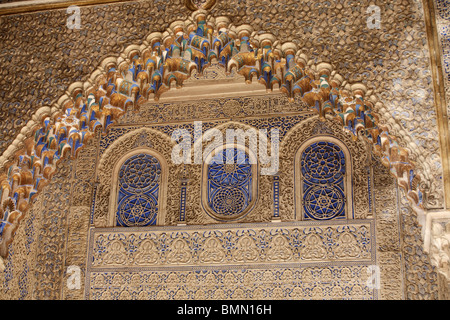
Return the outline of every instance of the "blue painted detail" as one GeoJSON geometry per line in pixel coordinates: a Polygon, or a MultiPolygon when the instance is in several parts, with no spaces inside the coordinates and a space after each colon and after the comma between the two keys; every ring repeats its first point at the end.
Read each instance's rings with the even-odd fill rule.
{"type": "Polygon", "coordinates": [[[154,157],[145,153],[132,156],[123,164],[119,172],[118,178],[119,182],[118,205],[116,217],[117,226],[144,226],[155,225],[158,212],[159,188],[159,184],[161,172],[161,167],[159,161],[154,157]]]}
{"type": "Polygon", "coordinates": [[[345,155],[339,146],[330,142],[319,142],[309,145],[303,152],[301,158],[301,166],[302,178],[304,219],[323,220],[329,220],[335,218],[345,218],[345,193],[344,189],[345,165],[345,155]]]}
{"type": "Polygon", "coordinates": [[[4,289],[6,293],[7,292],[11,289],[10,287],[10,283],[14,278],[14,271],[15,267],[13,263],[13,257],[15,253],[14,250],[14,246],[9,246],[8,251],[8,259],[6,260],[4,274],[4,278],[3,291],[4,289]]]}
{"type": "Polygon", "coordinates": [[[18,283],[19,287],[19,291],[20,295],[18,300],[24,300],[27,296],[29,292],[28,291],[28,284],[27,286],[28,280],[28,276],[29,268],[27,262],[25,261],[23,269],[19,276],[18,283]]]}
{"type": "Polygon", "coordinates": [[[208,166],[207,177],[207,190],[208,204],[213,211],[220,217],[228,218],[232,218],[241,214],[249,205],[252,200],[252,168],[248,156],[244,151],[234,148],[229,148],[223,150],[214,156],[208,166]]]}
{"type": "Polygon", "coordinates": [[[180,222],[184,222],[185,221],[186,203],[186,194],[187,184],[186,182],[182,182],[181,192],[180,203],[180,216],[179,218],[180,222]]]}
{"type": "Polygon", "coordinates": [[[274,212],[273,216],[276,218],[280,217],[279,216],[279,176],[275,175],[273,177],[273,189],[274,207],[274,212]]]}

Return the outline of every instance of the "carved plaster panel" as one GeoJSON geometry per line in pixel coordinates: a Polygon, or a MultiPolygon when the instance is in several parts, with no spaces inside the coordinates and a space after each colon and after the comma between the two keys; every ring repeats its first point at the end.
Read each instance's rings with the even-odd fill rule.
{"type": "MultiPolygon", "coordinates": [[[[344,57],[344,61],[358,61],[358,58],[363,59],[361,63],[355,63],[354,70],[348,78],[351,80],[355,77],[359,77],[365,80],[370,79],[367,83],[367,88],[375,90],[378,97],[384,98],[379,100],[383,102],[383,105],[375,106],[375,110],[382,115],[380,124],[389,128],[390,132],[397,136],[401,136],[403,141],[400,142],[400,147],[407,147],[416,160],[418,169],[425,176],[425,180],[430,182],[428,184],[422,185],[418,188],[418,183],[415,175],[410,177],[408,176],[413,172],[409,170],[403,171],[399,175],[400,177],[404,177],[403,173],[406,173],[407,179],[404,179],[402,186],[407,188],[408,191],[411,188],[417,189],[411,194],[415,198],[415,202],[421,202],[420,192],[416,192],[416,190],[421,189],[426,190],[424,205],[427,208],[439,207],[442,206],[442,181],[441,166],[440,166],[436,136],[433,132],[419,134],[421,130],[417,128],[422,126],[422,122],[428,129],[433,128],[432,124],[434,117],[433,110],[427,107],[433,105],[428,91],[415,90],[417,83],[421,82],[422,85],[427,86],[427,75],[429,71],[424,63],[426,60],[426,55],[424,43],[416,40],[423,39],[420,33],[413,27],[422,26],[421,13],[421,7],[419,1],[404,1],[394,5],[386,4],[387,21],[402,21],[407,23],[408,27],[412,26],[407,18],[403,19],[405,10],[409,10],[410,13],[417,13],[418,18],[413,14],[408,17],[414,21],[414,26],[409,29],[405,34],[394,34],[398,37],[393,41],[391,35],[382,37],[382,42],[390,41],[394,43],[383,47],[399,47],[402,51],[406,47],[408,50],[404,60],[401,61],[401,65],[395,69],[392,61],[399,62],[398,56],[399,54],[397,48],[392,48],[389,56],[393,58],[391,62],[383,61],[386,54],[382,52],[379,52],[372,47],[367,52],[373,55],[369,59],[363,60],[366,58],[361,53],[361,51],[356,53],[355,59],[349,59],[352,58],[341,54],[341,52],[345,51],[349,54],[354,51],[350,47],[345,45],[344,38],[336,42],[337,46],[329,46],[325,50],[323,44],[318,43],[311,48],[309,44],[305,46],[303,45],[297,45],[304,40],[303,39],[290,43],[286,46],[282,47],[282,51],[288,52],[291,50],[298,55],[300,61],[304,52],[296,52],[292,48],[297,46],[308,50],[312,50],[310,57],[316,57],[314,63],[318,61],[317,56],[344,57]],[[384,90],[383,86],[386,82],[383,75],[381,76],[383,68],[387,68],[389,71],[387,77],[389,80],[393,80],[394,86],[394,92],[384,90]],[[413,118],[407,109],[406,111],[401,108],[397,108],[397,105],[414,105],[418,104],[420,110],[414,114],[413,118]],[[418,66],[413,73],[407,72],[404,63],[410,65],[411,62],[418,66]],[[373,69],[366,64],[363,64],[367,61],[371,61],[368,64],[373,63],[373,69]],[[321,48],[325,51],[322,53],[317,52],[317,48],[321,48]],[[378,54],[372,54],[375,50],[378,54]],[[409,103],[405,103],[405,97],[408,102],[409,103]],[[387,103],[383,100],[387,98],[387,103]],[[396,43],[400,41],[400,45],[396,43]],[[399,19],[394,19],[398,16],[399,19]],[[334,55],[333,52],[338,54],[334,55]],[[411,50],[412,48],[416,50],[411,50]]],[[[234,19],[234,23],[250,19],[254,26],[252,27],[245,26],[236,28],[233,26],[230,27],[231,33],[236,32],[241,34],[240,37],[245,33],[252,35],[254,30],[259,32],[258,36],[253,39],[257,41],[267,39],[265,34],[266,30],[261,29],[263,23],[259,17],[255,17],[255,14],[265,6],[265,5],[258,7],[254,13],[250,9],[255,4],[252,2],[248,2],[238,13],[234,19]]],[[[308,13],[307,17],[319,17],[322,13],[330,11],[338,13],[337,18],[338,20],[347,17],[341,10],[346,10],[346,6],[331,4],[324,7],[318,6],[314,7],[315,9],[308,13]]],[[[294,24],[293,28],[287,28],[287,34],[279,31],[279,28],[275,28],[277,36],[279,35],[281,39],[292,37],[296,39],[297,35],[292,34],[297,30],[301,33],[300,37],[304,36],[306,31],[299,28],[294,24]]],[[[219,17],[221,17],[220,13],[228,13],[240,7],[230,3],[226,4],[223,3],[214,8],[213,12],[219,14],[219,17]]],[[[28,207],[26,200],[23,200],[19,211],[7,216],[12,221],[7,221],[8,223],[12,222],[12,226],[16,228],[14,218],[25,212],[28,207]]],[[[74,119],[74,115],[64,115],[62,120],[57,124],[69,125],[68,124],[76,126],[78,119],[74,119]]],[[[296,17],[301,17],[305,16],[305,11],[310,11],[309,4],[305,7],[293,4],[291,10],[299,10],[299,15],[293,15],[296,17]]],[[[277,16],[278,11],[284,12],[289,6],[283,7],[275,6],[267,13],[267,17],[273,18],[277,16]]],[[[322,31],[327,32],[333,28],[326,28],[328,22],[325,18],[322,24],[312,23],[312,27],[319,28],[314,31],[322,31]]],[[[36,115],[33,121],[41,122],[43,115],[48,116],[51,112],[54,116],[58,110],[49,111],[50,107],[45,107],[46,110],[39,115],[36,115]]],[[[333,78],[335,74],[334,71],[330,74],[322,74],[320,81],[316,79],[315,81],[325,88],[329,84],[324,80],[323,76],[331,76],[334,82],[339,77],[333,78]]],[[[348,21],[358,24],[365,20],[359,18],[358,10],[353,10],[354,6],[351,6],[352,12],[356,19],[349,19],[348,21]]],[[[244,50],[249,47],[243,42],[238,43],[243,54],[238,57],[255,58],[251,57],[244,50]]],[[[107,108],[107,109],[104,115],[106,116],[102,118],[105,131],[109,124],[108,120],[109,112],[115,113],[107,108]]],[[[22,132],[21,139],[32,132],[31,128],[36,129],[33,123],[22,132]]],[[[165,19],[161,21],[174,21],[178,17],[176,13],[174,15],[170,15],[168,11],[165,19]]],[[[74,154],[76,155],[77,144],[72,145],[66,145],[64,151],[71,149],[74,154]]],[[[126,61],[122,65],[122,59],[125,59],[125,55],[119,59],[121,66],[122,67],[126,68],[130,66],[130,61],[126,61]]],[[[4,241],[3,246],[4,248],[9,240],[9,236],[15,232],[12,227],[9,233],[5,233],[7,240],[4,241]]],[[[319,42],[326,38],[317,36],[308,41],[319,42]]],[[[357,37],[348,39],[352,42],[359,40],[365,43],[366,38],[360,38],[357,37]]],[[[121,97],[119,102],[121,103],[136,102],[123,97],[121,97]]],[[[26,198],[33,195],[28,193],[27,188],[22,188],[21,190],[26,198]]],[[[174,65],[170,64],[171,67],[178,67],[179,57],[174,56],[175,60],[174,65]]],[[[187,74],[183,74],[180,79],[177,80],[177,85],[180,85],[181,81],[187,74]]],[[[5,77],[5,85],[9,85],[10,76],[5,77]]],[[[250,74],[243,72],[246,76],[248,82],[251,78],[251,72],[250,74]]],[[[313,90],[309,96],[317,97],[317,92],[313,90]]],[[[89,186],[85,185],[79,185],[76,187],[80,190],[89,186]]],[[[69,144],[74,143],[79,140],[73,139],[69,139],[69,144]]],[[[383,145],[391,148],[391,142],[389,141],[383,145]]],[[[330,21],[330,27],[336,27],[335,22],[330,21]]],[[[333,70],[332,66],[328,64],[326,65],[331,67],[324,68],[329,71],[333,70]]],[[[315,71],[320,73],[325,69],[316,69],[312,67],[315,71]]],[[[369,44],[377,43],[374,39],[370,39],[369,44]]],[[[139,6],[149,7],[148,3],[144,4],[139,4],[139,6]]],[[[135,9],[137,5],[131,4],[129,8],[135,9]]],[[[28,171],[19,166],[15,169],[20,170],[28,171]]],[[[341,23],[344,29],[351,27],[341,23]]],[[[6,256],[6,251],[3,247],[2,255],[6,256]]],[[[118,115],[124,110],[115,110],[118,115]]],[[[53,167],[49,166],[48,170],[54,170],[54,163],[53,167]]],[[[10,188],[6,186],[9,182],[5,182],[5,190],[10,188]]],[[[355,30],[361,31],[364,28],[356,28],[355,30]]],[[[16,127],[20,127],[24,123],[19,123],[16,127]]],[[[90,137],[89,133],[81,137],[90,137]]],[[[231,64],[238,64],[236,59],[231,64]]],[[[310,32],[309,27],[306,29],[308,34],[310,32]]],[[[288,22],[280,22],[280,26],[284,23],[290,23],[288,22]]],[[[319,66],[323,67],[325,65],[319,63],[319,66]]],[[[8,17],[4,19],[11,22],[8,17]]],[[[305,59],[304,63],[310,65],[305,59]]],[[[168,88],[165,87],[161,89],[163,91],[168,88]]],[[[323,116],[323,109],[321,109],[321,115],[323,116]]],[[[129,50],[128,53],[132,52],[133,48],[129,50]]],[[[358,48],[362,47],[358,42],[358,48]]],[[[39,73],[42,79],[43,73],[39,73]]],[[[168,81],[170,87],[171,78],[168,81]]],[[[20,109],[22,113],[26,109],[20,109]]],[[[367,38],[374,37],[373,34],[367,38]]],[[[45,136],[47,135],[43,132],[40,132],[45,136]]],[[[178,23],[171,26],[178,26],[178,23]]],[[[369,33],[363,33],[363,35],[367,35],[369,33]]],[[[278,47],[274,43],[274,48],[278,47]]],[[[11,121],[7,125],[11,126],[11,121]]],[[[105,193],[105,189],[100,191],[105,193]]],[[[378,31],[374,30],[375,35],[378,31]]],[[[10,103],[8,106],[15,105],[10,103]]],[[[219,18],[216,23],[219,24],[219,18]]],[[[188,22],[186,27],[190,26],[188,22]]],[[[404,153],[399,156],[403,157],[404,153]]],[[[413,166],[410,162],[408,165],[413,166]]],[[[109,11],[108,7],[105,11],[109,11]]],[[[339,37],[343,37],[340,33],[339,37]]],[[[52,90],[51,86],[48,90],[52,90]]],[[[39,138],[39,134],[35,136],[39,138]]],[[[15,144],[11,150],[15,148],[15,144]]],[[[396,146],[394,150],[398,150],[396,146]]],[[[124,79],[118,79],[121,81],[124,79]]],[[[341,84],[341,81],[337,81],[341,84]]],[[[224,22],[223,18],[221,21],[224,22]]],[[[60,68],[55,68],[59,70],[60,68]]],[[[317,73],[314,77],[318,75],[317,73]]]]}
{"type": "Polygon", "coordinates": [[[94,300],[110,300],[114,299],[133,300],[145,300],[149,299],[160,300],[185,299],[215,300],[244,299],[264,299],[268,300],[285,299],[363,299],[367,300],[376,299],[376,291],[367,286],[369,275],[367,265],[351,265],[343,267],[330,266],[322,267],[301,267],[285,268],[271,265],[269,268],[265,267],[240,269],[206,269],[200,272],[196,271],[177,270],[149,271],[144,270],[116,272],[107,270],[91,272],[88,284],[90,292],[85,297],[94,300]],[[111,284],[105,285],[106,281],[111,284]]]}
{"type": "Polygon", "coordinates": [[[370,220],[351,223],[330,223],[325,225],[316,223],[281,223],[175,227],[96,229],[91,229],[86,287],[86,297],[92,299],[140,299],[147,297],[155,299],[204,298],[261,298],[286,299],[336,298],[376,299],[378,290],[368,284],[370,274],[368,266],[374,263],[375,256],[374,245],[371,241],[374,225],[370,220]],[[317,262],[323,262],[319,268],[317,262]]]}
{"type": "Polygon", "coordinates": [[[88,260],[91,268],[149,267],[158,266],[195,266],[273,263],[303,263],[339,261],[360,261],[373,262],[375,258],[373,239],[374,227],[370,220],[348,223],[309,224],[291,223],[232,225],[213,225],[203,226],[134,228],[92,229],[90,235],[90,256],[88,260]]]}

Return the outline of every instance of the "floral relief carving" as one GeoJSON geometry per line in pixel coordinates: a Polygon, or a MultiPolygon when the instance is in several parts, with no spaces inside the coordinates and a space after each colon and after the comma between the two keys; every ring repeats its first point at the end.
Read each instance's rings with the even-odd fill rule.
{"type": "Polygon", "coordinates": [[[361,251],[359,246],[358,246],[356,237],[351,233],[348,231],[346,231],[339,235],[340,239],[340,243],[338,247],[336,249],[336,256],[341,257],[347,257],[349,258],[356,257],[360,256],[361,251]]]}
{"type": "Polygon", "coordinates": [[[104,227],[108,226],[108,212],[109,202],[111,190],[111,186],[109,185],[99,184],[96,189],[95,207],[94,208],[93,217],[94,225],[97,227],[104,227]]]}
{"type": "MultiPolygon", "coordinates": [[[[63,281],[66,284],[70,282],[72,274],[69,271],[75,266],[79,268],[79,283],[75,284],[80,287],[74,291],[66,285],[62,285],[62,291],[61,295],[63,299],[70,300],[81,300],[83,295],[86,271],[86,265],[88,241],[88,235],[90,212],[90,206],[74,206],[72,205],[69,212],[66,250],[65,257],[65,271],[63,281]]],[[[73,188],[72,193],[76,192],[73,188]]]]}
{"type": "Polygon", "coordinates": [[[367,279],[365,275],[367,266],[363,265],[342,267],[338,266],[294,268],[273,267],[269,269],[259,267],[246,270],[206,270],[200,273],[195,271],[183,270],[174,272],[170,270],[158,271],[146,271],[132,272],[126,271],[122,273],[113,272],[95,271],[91,273],[89,299],[97,300],[102,299],[120,299],[121,294],[129,299],[142,299],[146,298],[155,299],[258,299],[376,299],[375,291],[367,286],[367,279]],[[117,284],[116,290],[109,290],[104,281],[105,276],[117,284]],[[140,275],[139,286],[130,286],[132,278],[138,274],[140,275]],[[161,281],[166,281],[167,285],[161,286],[161,281]],[[269,287],[274,289],[268,290],[263,289],[269,287]],[[121,280],[115,282],[116,277],[121,280]]]}
{"type": "Polygon", "coordinates": [[[430,255],[431,255],[431,259],[438,268],[439,272],[446,277],[447,281],[450,281],[450,222],[445,221],[443,222],[435,221],[432,226],[432,235],[430,255]]]}
{"type": "Polygon", "coordinates": [[[319,235],[314,233],[311,233],[305,237],[305,244],[303,248],[301,249],[300,253],[303,258],[309,260],[321,260],[326,258],[327,257],[327,253],[322,239],[319,235]]]}
{"type": "Polygon", "coordinates": [[[430,256],[423,250],[423,240],[420,234],[421,227],[418,225],[416,213],[408,206],[408,200],[400,188],[400,203],[399,203],[401,215],[401,229],[404,235],[402,246],[402,255],[404,256],[405,278],[405,298],[409,300],[423,300],[428,299],[433,300],[438,299],[438,287],[436,267],[431,264],[430,256]]]}
{"type": "Polygon", "coordinates": [[[55,177],[54,182],[49,185],[44,192],[43,197],[43,210],[41,214],[41,224],[39,234],[39,246],[35,253],[36,257],[36,261],[34,267],[34,271],[36,279],[33,290],[33,299],[44,300],[58,299],[60,296],[62,281],[64,277],[65,249],[68,236],[66,232],[68,225],[70,203],[71,185],[73,170],[73,162],[69,160],[65,160],[60,166],[60,171],[55,177]]]}
{"type": "Polygon", "coordinates": [[[181,239],[177,239],[171,244],[171,248],[167,255],[167,261],[172,264],[183,264],[188,263],[191,259],[191,252],[185,240],[181,239]]]}
{"type": "Polygon", "coordinates": [[[221,247],[219,240],[215,238],[209,238],[205,240],[204,250],[200,253],[199,257],[201,262],[204,263],[219,263],[223,261],[225,257],[225,253],[221,247]]]}
{"type": "MultiPolygon", "coordinates": [[[[404,136],[400,126],[383,121],[386,113],[384,103],[375,103],[376,95],[364,97],[367,92],[373,93],[363,84],[349,85],[334,71],[331,64],[323,62],[316,65],[310,64],[306,55],[299,50],[298,41],[281,43],[275,41],[276,35],[263,33],[254,35],[254,28],[243,25],[236,27],[224,16],[215,17],[217,25],[207,23],[208,13],[200,10],[193,13],[187,24],[175,22],[167,31],[170,38],[162,39],[158,32],[152,34],[140,45],[128,47],[123,53],[123,59],[105,59],[86,85],[74,84],[67,94],[59,99],[56,107],[42,111],[38,117],[43,125],[39,128],[34,121],[27,128],[28,135],[31,129],[38,133],[27,139],[28,148],[18,161],[29,162],[28,168],[33,167],[33,162],[43,157],[41,146],[50,145],[52,156],[49,161],[41,160],[49,174],[32,173],[36,191],[40,192],[47,179],[56,169],[56,164],[65,152],[77,157],[79,149],[85,146],[97,128],[101,128],[104,132],[123,115],[128,107],[137,107],[152,97],[157,99],[175,83],[179,88],[195,69],[200,72],[213,60],[223,56],[227,60],[226,71],[236,70],[250,83],[255,71],[259,82],[265,85],[267,90],[272,90],[275,83],[292,100],[297,93],[324,120],[329,112],[349,131],[356,137],[360,131],[373,143],[375,152],[382,155],[385,164],[391,163],[393,173],[397,178],[401,187],[405,189],[413,205],[422,206],[422,189],[430,193],[426,198],[438,205],[440,198],[436,185],[439,181],[428,184],[417,184],[422,173],[428,181],[438,174],[427,161],[422,161],[420,174],[413,174],[416,165],[408,158],[411,153],[421,160],[431,155],[409,136],[405,137],[407,143],[399,143],[396,136],[404,136]],[[184,52],[185,45],[177,43],[178,39],[172,36],[179,31],[194,34],[187,44],[192,52],[184,52]],[[64,146],[60,149],[48,143],[48,139],[58,141],[61,136],[60,127],[72,135],[63,138],[64,146]],[[163,64],[161,54],[168,42],[176,44],[163,64]],[[196,49],[206,47],[209,54],[202,59],[207,63],[196,64],[202,54],[196,49]],[[169,72],[163,75],[154,75],[151,71],[158,73],[160,62],[169,72]],[[236,50],[229,50],[224,45],[230,41],[236,43],[236,50]],[[264,68],[255,66],[257,61],[265,61],[264,68]],[[223,46],[210,46],[212,40],[220,42],[223,46]],[[96,121],[91,121],[92,110],[96,110],[96,121]],[[225,30],[219,36],[217,28],[225,30]],[[270,69],[272,73],[268,76],[264,72],[270,69]],[[84,119],[75,119],[75,113],[84,119]],[[383,116],[379,117],[374,111],[380,112],[383,116]],[[254,68],[247,67],[255,64],[254,68]]],[[[24,215],[35,191],[23,188],[23,200],[21,205],[14,204],[9,220],[24,215]]],[[[13,235],[19,219],[7,222],[4,234],[7,238],[13,235]]],[[[1,161],[5,165],[16,151],[16,143],[11,147],[1,161]]],[[[18,162],[12,165],[8,163],[14,174],[27,169],[18,162]]],[[[8,173],[3,179],[5,187],[13,177],[8,173]]],[[[217,13],[225,8],[217,7],[217,13]]]]}
{"type": "Polygon", "coordinates": [[[289,246],[288,240],[284,236],[280,235],[276,235],[272,240],[270,244],[270,248],[267,253],[267,258],[272,261],[286,261],[292,259],[293,254],[292,250],[289,246]]]}
{"type": "Polygon", "coordinates": [[[128,259],[127,256],[123,243],[119,240],[116,240],[112,241],[103,259],[104,259],[104,263],[108,265],[122,265],[126,263],[128,259]]]}
{"type": "Polygon", "coordinates": [[[259,252],[256,247],[254,240],[248,236],[243,236],[243,237],[239,239],[236,245],[236,250],[234,256],[234,261],[246,263],[248,262],[257,261],[259,258],[259,252]]]}
{"type": "Polygon", "coordinates": [[[256,224],[250,229],[235,227],[228,229],[219,229],[219,225],[207,232],[199,232],[198,226],[185,227],[182,233],[178,231],[176,226],[166,227],[162,230],[154,230],[158,227],[139,228],[143,231],[133,228],[128,232],[126,227],[116,231],[103,231],[97,228],[90,231],[94,246],[90,250],[90,257],[87,261],[92,261],[91,268],[113,265],[134,266],[159,266],[182,265],[192,266],[201,265],[222,265],[239,263],[288,262],[331,261],[345,261],[353,259],[368,261],[372,258],[371,229],[370,224],[357,224],[353,225],[352,233],[347,232],[345,227],[339,225],[333,226],[307,227],[288,224],[277,227],[261,227],[256,224]]]}
{"type": "MultiPolygon", "coordinates": [[[[208,237],[190,234],[192,242],[182,239],[164,242],[156,235],[130,237],[112,242],[94,243],[95,263],[86,271],[90,280],[86,289],[87,297],[95,299],[190,299],[194,298],[221,299],[295,299],[352,298],[373,299],[433,299],[437,297],[436,271],[448,270],[448,250],[445,226],[435,227],[432,261],[440,269],[434,269],[423,251],[417,221],[405,195],[400,196],[400,209],[396,204],[395,181],[388,169],[375,168],[371,177],[375,182],[372,200],[368,195],[367,171],[370,153],[361,137],[355,142],[342,131],[342,126],[328,119],[324,121],[309,119],[294,128],[288,126],[280,127],[286,152],[282,152],[282,168],[294,168],[291,153],[302,138],[318,134],[335,136],[345,142],[353,155],[354,177],[355,219],[375,218],[376,236],[365,221],[349,232],[325,225],[320,232],[307,234],[303,226],[278,233],[265,227],[265,236],[247,235],[240,244],[234,232],[208,237]],[[237,259],[253,264],[264,261],[281,263],[270,270],[257,267],[244,273],[238,270],[216,268],[199,275],[188,269],[177,272],[163,269],[168,265],[184,266],[197,265],[225,265],[234,261],[236,251],[241,255],[237,259]],[[377,261],[381,268],[381,289],[378,296],[366,286],[367,266],[374,254],[375,238],[377,261]],[[334,261],[359,260],[358,265],[280,268],[283,262],[315,262],[329,259],[334,261]],[[119,270],[106,272],[95,269],[114,264],[122,260],[121,266],[132,265],[143,269],[138,272],[119,270]],[[148,271],[145,267],[165,266],[157,271],[148,271]],[[114,283],[114,289],[108,288],[107,283],[114,283]]],[[[132,134],[116,145],[120,135],[111,130],[106,134],[111,143],[98,147],[103,166],[96,182],[94,165],[99,141],[94,139],[79,152],[73,166],[66,163],[60,168],[61,176],[55,175],[47,192],[42,191],[46,205],[42,206],[42,196],[33,205],[40,209],[26,215],[23,224],[35,212],[45,209],[56,201],[57,193],[73,207],[66,211],[56,205],[57,214],[44,213],[42,218],[57,221],[59,230],[67,229],[56,236],[50,231],[35,230],[42,238],[43,248],[36,249],[36,259],[23,257],[25,252],[33,252],[32,229],[28,221],[26,230],[18,228],[18,238],[10,250],[3,289],[20,292],[21,297],[49,298],[68,297],[68,290],[59,288],[66,278],[63,267],[84,260],[83,254],[76,250],[76,238],[70,239],[87,221],[72,224],[71,218],[64,218],[65,212],[82,212],[85,218],[92,203],[93,227],[110,227],[108,213],[111,185],[107,176],[112,164],[107,161],[123,151],[144,146],[159,148],[168,144],[170,133],[176,125],[166,125],[173,120],[194,119],[200,115],[215,117],[221,110],[209,110],[206,102],[188,103],[175,111],[176,103],[164,109],[163,104],[143,105],[135,115],[131,109],[117,122],[125,134],[139,128],[132,125],[142,118],[149,122],[162,122],[158,130],[141,130],[136,137],[132,134]],[[67,173],[66,166],[73,167],[73,175],[77,180],[69,186],[62,183],[67,173]],[[49,254],[56,257],[52,276],[48,276],[49,265],[44,260],[49,254]],[[193,113],[185,112],[194,106],[193,113]]],[[[402,138],[398,145],[407,149],[416,161],[414,172],[430,180],[424,202],[426,208],[439,208],[442,204],[437,136],[432,132],[422,132],[434,119],[432,98],[427,94],[408,106],[408,111],[401,107],[411,101],[409,92],[419,84],[426,88],[426,77],[399,70],[388,58],[363,76],[358,69],[373,63],[373,59],[363,52],[357,66],[344,65],[351,58],[337,58],[336,70],[347,79],[358,81],[367,76],[369,86],[385,105],[375,104],[373,109],[382,115],[379,123],[388,128],[390,132],[402,138]],[[394,83],[394,92],[383,92],[385,83],[394,83]]],[[[227,117],[259,117],[241,119],[241,128],[261,128],[270,121],[288,122],[301,121],[284,118],[272,119],[261,118],[265,110],[282,110],[268,98],[259,98],[264,110],[252,106],[259,103],[257,98],[244,102],[230,102],[216,123],[209,124],[211,128],[230,122],[227,117]]],[[[191,165],[186,170],[188,181],[187,203],[188,223],[203,225],[214,222],[204,215],[199,201],[201,166],[191,165]]],[[[337,47],[320,53],[314,44],[321,40],[297,36],[303,27],[281,29],[272,28],[282,41],[294,40],[317,64],[336,53],[337,47]]],[[[179,175],[182,168],[177,168],[169,179],[168,210],[165,221],[167,225],[176,226],[179,215],[179,175]]],[[[289,169],[280,179],[282,191],[280,206],[283,221],[294,221],[293,186],[289,169]]],[[[414,29],[406,42],[402,35],[391,38],[380,38],[378,42],[399,41],[405,60],[414,60],[416,66],[426,75],[426,55],[403,52],[409,43],[417,46],[421,38],[414,29]]],[[[272,12],[255,22],[254,16],[266,3],[250,12],[233,15],[232,22],[238,24],[248,22],[260,30],[272,12]]],[[[292,3],[286,3],[293,13],[303,17],[306,31],[319,10],[337,10],[334,4],[310,8],[308,17],[292,3]]],[[[260,180],[261,193],[259,203],[272,204],[271,178],[263,176],[260,180]]],[[[241,222],[269,222],[272,214],[271,206],[261,205],[256,214],[241,222]]],[[[215,14],[237,12],[242,4],[231,1],[219,3],[212,9],[215,14]]],[[[281,104],[290,112],[306,110],[307,104],[295,105],[284,95],[281,104]]],[[[387,12],[411,11],[406,2],[386,5],[387,12]]],[[[177,14],[168,9],[163,13],[184,20],[187,15],[181,11],[177,14]]],[[[186,83],[204,76],[195,69],[186,83]]],[[[82,63],[92,72],[94,60],[82,63]]],[[[367,34],[362,43],[371,43],[373,35],[367,34]]],[[[411,184],[418,185],[418,177],[412,176],[411,184]]],[[[136,34],[130,33],[128,38],[135,42],[136,34]]],[[[1,18],[8,24],[16,18],[1,18]]],[[[134,8],[149,4],[129,4],[134,8]]],[[[96,9],[88,9],[88,15],[94,14],[96,9]]],[[[6,142],[14,137],[10,130],[6,142]]],[[[399,18],[401,22],[410,23],[407,18],[399,18]]],[[[221,78],[228,76],[224,72],[217,75],[221,78]]],[[[281,6],[274,6],[279,15],[281,6]]],[[[61,122],[68,124],[69,116],[61,122]]],[[[70,297],[80,298],[77,293],[70,297]]]]}
{"type": "Polygon", "coordinates": [[[134,259],[134,263],[138,265],[153,264],[157,262],[159,257],[157,253],[157,248],[153,240],[144,240],[140,245],[135,258],[134,259]]]}

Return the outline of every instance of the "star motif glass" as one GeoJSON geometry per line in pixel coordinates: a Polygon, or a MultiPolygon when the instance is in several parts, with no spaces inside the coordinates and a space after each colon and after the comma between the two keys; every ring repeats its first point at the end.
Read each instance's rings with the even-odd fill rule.
{"type": "Polygon", "coordinates": [[[144,226],[155,225],[158,212],[159,183],[161,172],[160,162],[154,157],[148,154],[137,154],[126,160],[120,169],[118,177],[119,182],[118,205],[116,220],[118,226],[144,226]]]}
{"type": "Polygon", "coordinates": [[[217,153],[212,159],[208,166],[207,170],[208,188],[207,192],[208,196],[208,203],[210,207],[219,218],[236,218],[245,211],[252,199],[252,166],[250,163],[249,158],[245,151],[234,148],[228,148],[217,153]]]}
{"type": "Polygon", "coordinates": [[[302,183],[303,191],[303,199],[304,219],[327,220],[335,218],[345,218],[345,195],[344,188],[345,166],[345,155],[339,146],[331,142],[318,142],[310,145],[303,152],[301,158],[301,170],[303,179],[302,183]]]}
{"type": "Polygon", "coordinates": [[[222,215],[232,215],[236,213],[242,212],[245,207],[245,193],[240,190],[236,188],[223,188],[216,193],[212,199],[211,205],[213,209],[217,214],[222,215]]]}

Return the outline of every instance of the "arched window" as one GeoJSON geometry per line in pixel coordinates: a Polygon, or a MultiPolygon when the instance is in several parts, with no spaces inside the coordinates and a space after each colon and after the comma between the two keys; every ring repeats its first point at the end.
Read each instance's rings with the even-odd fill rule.
{"type": "Polygon", "coordinates": [[[160,206],[160,197],[161,165],[157,158],[147,153],[138,153],[128,158],[120,167],[117,178],[118,184],[116,219],[116,225],[128,227],[133,226],[145,226],[156,225],[160,206]]]}
{"type": "Polygon", "coordinates": [[[301,212],[301,219],[306,220],[319,220],[342,219],[353,217],[351,189],[351,167],[350,158],[347,150],[341,142],[330,138],[325,141],[316,138],[308,142],[298,152],[296,158],[296,173],[297,171],[296,187],[297,213],[301,212]]]}
{"type": "Polygon", "coordinates": [[[203,171],[202,203],[208,214],[217,220],[225,221],[234,220],[240,218],[249,212],[254,206],[257,196],[257,182],[256,173],[257,169],[256,160],[250,158],[248,153],[244,147],[240,148],[236,147],[219,147],[212,152],[207,159],[203,171]]]}

